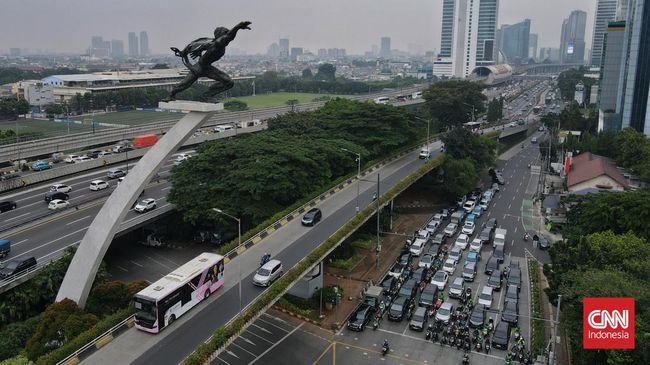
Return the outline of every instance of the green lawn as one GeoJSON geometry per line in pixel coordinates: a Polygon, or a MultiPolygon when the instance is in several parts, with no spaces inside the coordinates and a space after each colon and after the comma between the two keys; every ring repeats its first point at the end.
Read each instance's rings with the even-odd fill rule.
{"type": "MultiPolygon", "coordinates": [[[[67,134],[68,132],[73,133],[87,131],[92,131],[92,125],[88,123],[81,124],[77,124],[73,122],[68,123],[64,122],[56,122],[48,120],[20,119],[16,122],[8,122],[0,124],[0,129],[5,130],[16,130],[16,124],[17,126],[19,135],[23,134],[42,133],[44,137],[63,135],[67,134]]],[[[96,126],[96,130],[102,127],[96,126]]]]}
{"type": "Polygon", "coordinates": [[[263,108],[268,107],[285,105],[287,100],[296,99],[299,103],[312,102],[314,98],[320,97],[322,96],[341,97],[341,95],[324,94],[300,93],[278,92],[276,93],[262,94],[254,96],[248,96],[223,100],[224,103],[230,100],[239,100],[247,103],[250,109],[263,108]]]}

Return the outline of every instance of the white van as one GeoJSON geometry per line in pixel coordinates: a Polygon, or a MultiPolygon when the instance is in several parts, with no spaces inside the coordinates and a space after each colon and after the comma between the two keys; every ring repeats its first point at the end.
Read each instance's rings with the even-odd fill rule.
{"type": "Polygon", "coordinates": [[[213,128],[214,132],[219,133],[219,132],[223,132],[233,130],[233,127],[230,125],[219,125],[213,128]]]}
{"type": "Polygon", "coordinates": [[[377,97],[379,98],[375,98],[374,101],[377,104],[388,104],[390,100],[389,97],[377,97]]]}

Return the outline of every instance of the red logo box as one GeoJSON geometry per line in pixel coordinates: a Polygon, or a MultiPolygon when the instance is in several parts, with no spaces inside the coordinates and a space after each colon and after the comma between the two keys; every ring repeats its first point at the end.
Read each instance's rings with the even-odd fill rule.
{"type": "Polygon", "coordinates": [[[623,297],[625,298],[583,298],[583,349],[635,349],[634,332],[634,298],[623,297]]]}

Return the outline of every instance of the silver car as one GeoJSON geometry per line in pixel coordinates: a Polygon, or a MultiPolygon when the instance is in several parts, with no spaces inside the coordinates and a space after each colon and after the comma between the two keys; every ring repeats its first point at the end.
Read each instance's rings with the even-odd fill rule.
{"type": "Polygon", "coordinates": [[[435,317],[436,321],[440,321],[446,324],[449,323],[451,316],[453,312],[453,305],[449,302],[443,302],[439,309],[438,309],[435,317]]]}
{"type": "Polygon", "coordinates": [[[283,268],[282,263],[278,260],[270,260],[257,270],[253,278],[253,284],[260,286],[270,286],[275,280],[281,276],[283,272],[283,268]]]}

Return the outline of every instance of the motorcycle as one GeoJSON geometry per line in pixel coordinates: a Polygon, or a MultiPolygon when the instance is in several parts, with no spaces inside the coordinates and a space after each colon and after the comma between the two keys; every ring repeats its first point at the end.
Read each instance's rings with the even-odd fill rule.
{"type": "Polygon", "coordinates": [[[375,318],[373,322],[373,330],[376,330],[378,328],[380,320],[380,317],[376,316],[375,317],[375,318]]]}
{"type": "Polygon", "coordinates": [[[431,324],[429,324],[426,332],[425,337],[426,340],[430,340],[433,334],[433,325],[431,324]]]}
{"type": "Polygon", "coordinates": [[[464,365],[469,365],[469,356],[468,352],[465,352],[463,356],[461,364],[462,363],[464,365]]]}
{"type": "Polygon", "coordinates": [[[466,337],[463,342],[463,347],[465,351],[469,352],[471,349],[471,343],[470,339],[466,337]]]}
{"type": "Polygon", "coordinates": [[[491,348],[490,340],[488,339],[485,340],[485,344],[484,347],[486,355],[488,352],[489,354],[489,352],[491,348]]]}
{"type": "Polygon", "coordinates": [[[439,336],[437,332],[433,332],[432,337],[432,342],[437,342],[439,338],[439,336]]]}
{"type": "Polygon", "coordinates": [[[266,254],[262,256],[260,260],[260,267],[265,266],[263,265],[270,261],[271,257],[271,255],[270,254],[266,254]]]}
{"type": "Polygon", "coordinates": [[[461,337],[457,337],[456,339],[456,343],[455,344],[458,350],[461,350],[459,349],[463,348],[464,341],[463,340],[461,337]]]}
{"type": "Polygon", "coordinates": [[[382,357],[386,355],[387,354],[389,350],[389,346],[388,343],[384,343],[382,347],[382,357]]]}

